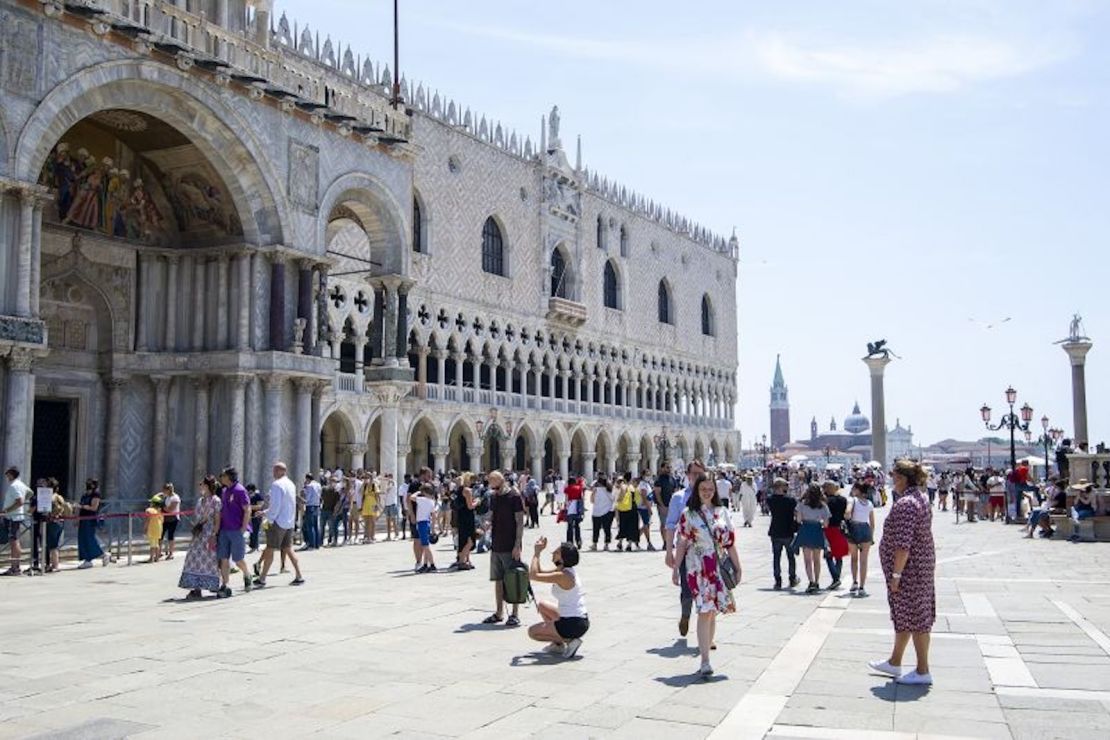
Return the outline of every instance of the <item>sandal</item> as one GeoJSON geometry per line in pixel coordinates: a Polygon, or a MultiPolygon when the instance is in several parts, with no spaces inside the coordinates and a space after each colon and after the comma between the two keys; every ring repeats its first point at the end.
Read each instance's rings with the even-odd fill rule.
{"type": "Polygon", "coordinates": [[[507,618],[506,625],[508,627],[515,627],[520,625],[520,621],[517,615],[512,615],[507,618]]]}
{"type": "Polygon", "coordinates": [[[494,624],[502,622],[504,619],[501,615],[493,614],[483,620],[481,624],[494,624]]]}

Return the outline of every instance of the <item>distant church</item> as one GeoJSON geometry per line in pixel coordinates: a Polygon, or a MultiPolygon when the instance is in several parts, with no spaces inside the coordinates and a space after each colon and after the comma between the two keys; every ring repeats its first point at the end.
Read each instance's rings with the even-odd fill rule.
{"type": "MultiPolygon", "coordinates": [[[[871,460],[872,434],[870,420],[861,411],[857,401],[849,414],[838,431],[836,417],[831,418],[828,431],[820,432],[816,416],[811,419],[809,440],[790,441],[789,400],[780,360],[777,356],[770,400],[771,443],[774,450],[790,455],[817,453],[816,457],[820,457],[828,447],[831,451],[856,455],[865,460],[871,460]]],[[[912,427],[904,428],[897,419],[894,429],[886,429],[888,457],[892,460],[904,457],[911,457],[913,452],[912,427]]]]}

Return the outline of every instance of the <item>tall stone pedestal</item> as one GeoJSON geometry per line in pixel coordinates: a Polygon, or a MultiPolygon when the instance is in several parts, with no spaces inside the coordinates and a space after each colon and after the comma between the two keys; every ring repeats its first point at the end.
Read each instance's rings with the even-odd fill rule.
{"type": "Polygon", "coordinates": [[[884,376],[885,368],[892,360],[886,355],[876,355],[863,358],[869,369],[871,381],[871,418],[872,440],[872,459],[878,461],[886,471],[888,464],[886,449],[885,403],[884,376]]]}
{"type": "Polygon", "coordinates": [[[1068,356],[1071,364],[1073,413],[1073,431],[1072,435],[1075,445],[1089,441],[1088,437],[1085,382],[1085,357],[1094,344],[1088,338],[1067,341],[1061,345],[1068,356]]]}

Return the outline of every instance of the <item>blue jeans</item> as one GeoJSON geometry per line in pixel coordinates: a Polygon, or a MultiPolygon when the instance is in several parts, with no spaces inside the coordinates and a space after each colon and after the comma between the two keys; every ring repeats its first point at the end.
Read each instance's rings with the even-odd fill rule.
{"type": "Polygon", "coordinates": [[[320,507],[317,505],[306,505],[304,515],[302,526],[302,533],[305,547],[314,549],[319,547],[321,543],[320,528],[320,507]]]}

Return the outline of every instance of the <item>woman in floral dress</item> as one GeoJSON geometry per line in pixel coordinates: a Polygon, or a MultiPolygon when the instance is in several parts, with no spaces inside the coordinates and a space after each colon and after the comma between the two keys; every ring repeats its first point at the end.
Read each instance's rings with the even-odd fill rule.
{"type": "Polygon", "coordinates": [[[201,482],[200,493],[194,512],[192,538],[179,582],[179,588],[189,589],[188,599],[200,599],[203,591],[218,592],[220,585],[216,547],[216,534],[219,530],[221,503],[218,493],[219,487],[215,477],[209,475],[201,482]]]}
{"type": "Polygon", "coordinates": [[[931,525],[932,509],[927,495],[921,488],[926,480],[926,474],[919,463],[908,460],[899,460],[892,471],[895,501],[885,522],[880,545],[880,560],[888,586],[888,604],[896,635],[890,660],[870,662],[872,670],[893,676],[898,683],[924,685],[932,684],[928,659],[931,631],[936,616],[935,595],[935,553],[931,525]],[[915,670],[903,674],[903,654],[912,638],[917,661],[915,670]]]}
{"type": "Polygon", "coordinates": [[[706,677],[713,673],[708,654],[713,646],[717,614],[735,612],[736,604],[732,592],[726,588],[718,568],[719,558],[728,557],[735,569],[738,579],[741,572],[740,560],[735,545],[735,535],[728,509],[718,497],[715,482],[703,473],[694,483],[694,494],[689,497],[686,510],[681,515],[676,531],[676,547],[673,574],[674,585],[680,585],[680,564],[685,561],[687,586],[694,599],[694,606],[698,615],[697,634],[701,665],[699,673],[706,677]]]}

